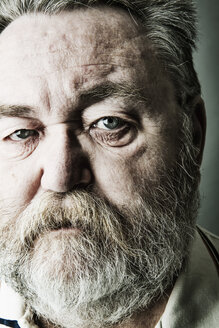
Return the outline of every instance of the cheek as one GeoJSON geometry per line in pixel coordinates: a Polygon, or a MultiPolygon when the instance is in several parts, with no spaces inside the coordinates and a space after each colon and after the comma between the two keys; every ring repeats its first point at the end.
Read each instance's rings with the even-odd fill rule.
{"type": "Polygon", "coordinates": [[[129,197],[127,190],[133,186],[132,177],[130,174],[129,170],[126,166],[122,161],[113,161],[113,163],[104,163],[104,161],[100,161],[94,170],[95,180],[95,192],[106,197],[110,201],[117,204],[122,204],[126,202],[129,197]]]}
{"type": "MultiPolygon", "coordinates": [[[[147,170],[145,163],[146,163],[146,149],[144,148],[135,153],[135,155],[127,154],[120,155],[116,154],[103,154],[96,156],[92,166],[95,179],[95,192],[99,193],[105,197],[114,204],[125,205],[132,199],[133,195],[136,191],[136,187],[135,178],[137,171],[137,175],[141,174],[141,170],[147,170]]],[[[142,172],[143,176],[145,176],[145,172],[142,172]]]]}
{"type": "Polygon", "coordinates": [[[10,212],[17,215],[23,208],[25,206],[31,201],[34,196],[36,192],[36,175],[34,175],[33,169],[26,164],[24,168],[21,163],[14,163],[12,164],[4,165],[0,165],[0,175],[1,179],[0,190],[0,204],[1,208],[6,209],[8,213],[10,212]]]}
{"type": "Polygon", "coordinates": [[[0,194],[1,198],[8,197],[10,197],[14,192],[17,187],[19,180],[20,179],[17,179],[15,171],[11,165],[5,165],[1,163],[0,168],[0,175],[1,179],[0,190],[0,194]]]}
{"type": "Polygon", "coordinates": [[[175,154],[173,145],[168,148],[168,144],[153,136],[152,140],[147,142],[127,153],[123,153],[121,148],[120,154],[105,154],[107,153],[97,154],[93,163],[93,171],[95,179],[95,191],[102,194],[104,196],[110,201],[117,205],[126,205],[134,201],[136,194],[136,199],[144,188],[145,185],[148,190],[156,187],[160,180],[161,175],[165,172],[167,167],[172,165],[175,160],[175,154]]]}

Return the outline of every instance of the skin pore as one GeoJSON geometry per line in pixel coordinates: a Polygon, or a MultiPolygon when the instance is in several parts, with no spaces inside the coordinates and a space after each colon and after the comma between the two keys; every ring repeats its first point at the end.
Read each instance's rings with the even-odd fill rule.
{"type": "MultiPolygon", "coordinates": [[[[179,148],[179,108],[175,98],[174,88],[159,66],[149,42],[143,34],[140,26],[136,25],[128,14],[118,9],[101,7],[95,9],[77,10],[60,14],[55,16],[37,15],[25,15],[12,23],[0,34],[0,91],[0,171],[1,181],[0,188],[1,214],[0,229],[7,227],[8,221],[12,225],[19,227],[22,223],[22,214],[28,206],[36,201],[47,192],[52,192],[62,195],[81,188],[91,191],[125,214],[139,202],[139,190],[159,189],[163,168],[173,168],[179,148]]],[[[154,306],[135,314],[130,320],[111,326],[117,328],[154,328],[163,312],[168,298],[166,292],[154,306]]],[[[61,244],[63,238],[77,239],[77,230],[68,232],[64,228],[56,231],[45,233],[34,242],[33,259],[37,258],[48,243],[50,247],[61,244]]],[[[57,326],[42,319],[42,327],[52,328],[57,326]]],[[[67,207],[69,198],[62,198],[59,204],[67,207]]],[[[50,259],[50,252],[46,261],[50,259]]]]}

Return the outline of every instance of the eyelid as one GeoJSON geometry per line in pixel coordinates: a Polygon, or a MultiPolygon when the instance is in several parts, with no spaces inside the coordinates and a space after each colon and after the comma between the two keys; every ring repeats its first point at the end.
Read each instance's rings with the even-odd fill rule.
{"type": "Polygon", "coordinates": [[[7,138],[11,140],[16,142],[17,141],[25,142],[26,140],[26,142],[31,138],[35,138],[39,136],[39,131],[35,129],[20,129],[16,130],[12,133],[5,138],[7,138]],[[14,140],[12,136],[19,132],[20,131],[26,131],[33,132],[33,134],[29,134],[31,135],[25,138],[19,138],[18,135],[16,140],[16,137],[17,136],[15,136],[14,140]]]}
{"type": "Polygon", "coordinates": [[[134,139],[137,135],[138,127],[139,123],[135,120],[130,118],[124,119],[117,115],[113,116],[114,115],[110,115],[108,116],[104,116],[100,118],[93,123],[92,124],[88,130],[90,135],[94,141],[101,145],[102,146],[106,146],[112,148],[116,147],[117,148],[123,147],[129,145],[134,139]],[[120,121],[120,125],[116,128],[108,129],[95,127],[95,123],[96,124],[101,120],[105,118],[118,118],[120,121]]]}
{"type": "Polygon", "coordinates": [[[43,133],[43,132],[45,128],[44,124],[38,120],[34,119],[30,119],[14,117],[10,117],[5,118],[2,118],[0,121],[0,140],[3,140],[13,133],[18,130],[26,129],[27,130],[35,130],[40,132],[38,133],[43,133]]]}
{"type": "Polygon", "coordinates": [[[30,156],[38,146],[40,141],[40,134],[39,130],[35,129],[14,129],[13,132],[8,133],[4,138],[1,137],[0,143],[0,147],[1,155],[12,160],[22,160],[30,156]],[[11,138],[12,135],[16,133],[16,131],[20,131],[18,130],[30,130],[34,132],[34,135],[23,139],[15,139],[11,138]]]}
{"type": "Polygon", "coordinates": [[[133,108],[132,109],[128,107],[128,109],[124,106],[120,108],[115,107],[115,109],[113,104],[110,104],[110,106],[96,106],[93,108],[89,108],[84,111],[82,115],[82,121],[83,127],[85,131],[89,130],[91,126],[100,120],[106,117],[114,117],[118,118],[122,120],[128,124],[133,124],[137,127],[141,125],[141,119],[139,116],[138,111],[134,108],[136,107],[132,106],[133,108]]]}
{"type": "Polygon", "coordinates": [[[137,126],[138,124],[139,123],[135,121],[135,120],[130,117],[122,117],[117,114],[118,115],[112,115],[114,114],[110,115],[105,115],[97,119],[93,122],[89,124],[87,121],[87,125],[86,129],[89,128],[87,129],[91,128],[95,128],[95,125],[100,121],[106,118],[117,118],[120,122],[121,123],[119,128],[118,129],[122,126],[128,125],[132,125],[137,126]]]}
{"type": "MultiPolygon", "coordinates": [[[[105,116],[101,118],[97,120],[97,121],[92,124],[92,128],[97,128],[107,131],[112,131],[112,132],[117,130],[126,125],[127,125],[127,122],[123,119],[119,118],[121,117],[115,116],[105,116]],[[117,119],[118,126],[110,128],[107,128],[107,126],[99,127],[98,124],[101,124],[101,120],[103,125],[104,125],[103,121],[107,119],[110,119],[108,118],[117,119]]],[[[109,122],[108,124],[110,124],[109,122]]]]}
{"type": "Polygon", "coordinates": [[[22,129],[17,129],[12,132],[8,133],[2,138],[0,139],[3,141],[8,142],[12,144],[15,143],[13,144],[21,145],[30,144],[31,142],[35,143],[37,139],[38,141],[40,138],[41,133],[40,130],[36,129],[28,129],[20,128],[22,129]],[[12,136],[17,132],[22,130],[26,130],[29,131],[29,130],[34,132],[34,134],[29,136],[29,137],[23,139],[21,138],[17,138],[17,140],[15,136],[14,140],[12,136]]]}

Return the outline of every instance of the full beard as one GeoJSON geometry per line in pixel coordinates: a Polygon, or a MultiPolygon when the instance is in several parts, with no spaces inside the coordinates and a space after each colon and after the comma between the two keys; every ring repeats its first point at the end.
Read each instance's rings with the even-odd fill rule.
{"type": "MultiPolygon", "coordinates": [[[[25,298],[27,303],[38,316],[44,317],[56,324],[66,328],[83,327],[102,328],[116,323],[127,318],[140,309],[147,308],[160,297],[173,285],[175,277],[179,274],[187,257],[190,242],[194,233],[195,220],[199,203],[198,198],[199,169],[194,161],[195,151],[191,145],[191,133],[187,122],[182,130],[179,157],[174,168],[163,168],[153,189],[147,181],[139,190],[135,190],[132,204],[122,207],[115,206],[91,192],[80,191],[64,194],[46,192],[28,206],[16,221],[10,220],[1,225],[0,240],[0,276],[25,298]]],[[[141,181],[135,181],[135,185],[139,186],[141,181]]]]}

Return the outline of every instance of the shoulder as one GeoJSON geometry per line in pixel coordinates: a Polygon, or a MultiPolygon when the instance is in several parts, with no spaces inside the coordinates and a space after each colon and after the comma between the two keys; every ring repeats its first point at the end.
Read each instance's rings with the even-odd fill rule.
{"type": "Polygon", "coordinates": [[[214,328],[218,327],[219,317],[219,294],[218,273],[216,259],[214,254],[219,254],[217,250],[218,248],[219,241],[218,237],[211,233],[200,227],[198,227],[190,246],[189,255],[184,267],[177,280],[172,291],[165,310],[161,320],[162,326],[164,328],[176,327],[179,328],[214,328]],[[212,253],[212,249],[215,249],[215,253],[212,253]]]}
{"type": "Polygon", "coordinates": [[[198,230],[199,228],[208,238],[212,243],[217,250],[218,252],[219,250],[219,236],[218,236],[207,230],[202,227],[198,226],[198,230]]]}
{"type": "Polygon", "coordinates": [[[209,256],[213,262],[215,266],[215,270],[217,271],[217,278],[219,274],[219,237],[214,234],[198,226],[197,225],[197,230],[200,237],[200,238],[205,246],[209,256]]]}

